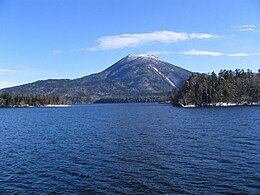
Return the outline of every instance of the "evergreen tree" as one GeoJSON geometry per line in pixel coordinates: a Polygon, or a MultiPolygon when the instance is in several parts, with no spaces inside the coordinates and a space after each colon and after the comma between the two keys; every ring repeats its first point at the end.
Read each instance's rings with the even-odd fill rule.
{"type": "Polygon", "coordinates": [[[248,69],[246,73],[244,70],[236,69],[234,72],[230,70],[220,70],[217,76],[213,71],[211,74],[198,74],[194,75],[187,81],[185,83],[182,89],[180,89],[178,93],[172,96],[174,104],[180,105],[181,104],[185,105],[192,104],[198,105],[198,106],[221,102],[230,103],[245,104],[260,103],[260,70],[257,74],[248,69]]]}

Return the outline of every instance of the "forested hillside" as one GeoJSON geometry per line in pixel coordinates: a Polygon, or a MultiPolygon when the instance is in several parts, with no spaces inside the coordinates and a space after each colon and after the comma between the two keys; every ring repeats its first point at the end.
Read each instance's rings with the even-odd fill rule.
{"type": "Polygon", "coordinates": [[[0,107],[21,107],[38,106],[42,106],[52,104],[65,104],[70,103],[65,100],[65,99],[58,97],[60,96],[55,96],[37,95],[19,94],[14,94],[0,93],[0,107]]]}
{"type": "Polygon", "coordinates": [[[254,73],[250,70],[245,71],[237,69],[235,71],[227,70],[221,70],[218,75],[213,72],[210,74],[195,74],[187,80],[182,88],[177,92],[173,92],[172,96],[173,98],[173,102],[175,105],[184,106],[190,105],[199,106],[207,106],[230,105],[256,105],[260,103],[260,69],[258,73],[254,73]]]}
{"type": "Polygon", "coordinates": [[[154,101],[159,96],[168,94],[173,89],[181,87],[184,81],[188,79],[192,74],[192,72],[179,67],[164,61],[154,56],[145,54],[139,55],[129,55],[116,62],[116,63],[104,70],[98,73],[89,75],[75,79],[54,79],[42,80],[27,84],[3,89],[0,92],[7,93],[17,93],[39,95],[44,95],[59,96],[71,100],[73,104],[82,104],[100,102],[128,102],[141,101],[145,102],[150,101],[154,101]]]}

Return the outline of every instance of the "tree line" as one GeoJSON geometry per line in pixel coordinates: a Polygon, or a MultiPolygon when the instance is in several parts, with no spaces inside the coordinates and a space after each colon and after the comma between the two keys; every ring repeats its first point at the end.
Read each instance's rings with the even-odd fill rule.
{"type": "Polygon", "coordinates": [[[38,106],[42,106],[52,104],[70,104],[70,101],[58,96],[39,95],[23,94],[14,94],[4,93],[0,93],[0,107],[21,107],[38,106]]]}
{"type": "Polygon", "coordinates": [[[254,73],[250,70],[244,71],[245,70],[236,69],[235,71],[227,70],[222,70],[217,74],[213,72],[210,74],[194,74],[185,82],[183,87],[179,90],[172,93],[172,100],[175,105],[187,105],[206,106],[212,104],[221,102],[237,104],[243,104],[247,105],[256,104],[260,104],[260,70],[259,68],[258,73],[254,73]]]}

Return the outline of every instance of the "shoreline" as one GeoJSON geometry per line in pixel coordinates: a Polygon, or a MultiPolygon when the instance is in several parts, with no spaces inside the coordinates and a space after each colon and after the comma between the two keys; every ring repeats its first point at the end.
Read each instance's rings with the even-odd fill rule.
{"type": "Polygon", "coordinates": [[[69,107],[72,105],[63,105],[50,104],[46,105],[33,106],[27,105],[20,105],[6,106],[0,106],[0,108],[43,108],[47,107],[45,108],[60,107],[69,107]]]}
{"type": "Polygon", "coordinates": [[[49,105],[38,106],[41,107],[68,107],[72,105],[68,105],[64,104],[65,105],[61,104],[62,105],[56,104],[47,104],[49,105]]]}
{"type": "Polygon", "coordinates": [[[185,105],[183,104],[179,104],[179,107],[186,108],[193,108],[210,107],[228,107],[245,106],[260,106],[260,102],[249,102],[251,103],[247,102],[238,103],[226,102],[219,102],[215,103],[209,103],[193,104],[189,104],[185,105]]]}

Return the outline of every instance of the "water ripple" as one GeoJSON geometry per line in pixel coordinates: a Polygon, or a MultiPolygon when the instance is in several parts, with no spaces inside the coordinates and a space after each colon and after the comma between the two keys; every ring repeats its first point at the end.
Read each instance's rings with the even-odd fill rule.
{"type": "Polygon", "coordinates": [[[0,171],[0,194],[156,194],[260,194],[260,128],[259,119],[260,111],[258,107],[234,108],[181,109],[159,104],[105,104],[59,108],[4,109],[0,109],[0,171]]]}

